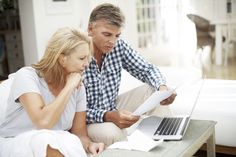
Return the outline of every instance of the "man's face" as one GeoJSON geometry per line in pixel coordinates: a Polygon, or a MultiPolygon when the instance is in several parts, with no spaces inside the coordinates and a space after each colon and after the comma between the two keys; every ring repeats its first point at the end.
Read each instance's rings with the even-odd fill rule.
{"type": "Polygon", "coordinates": [[[94,46],[94,50],[103,53],[103,54],[111,52],[111,51],[114,47],[121,33],[121,28],[114,25],[109,24],[107,21],[103,20],[99,20],[95,22],[89,24],[88,31],[89,35],[92,37],[94,46]]]}

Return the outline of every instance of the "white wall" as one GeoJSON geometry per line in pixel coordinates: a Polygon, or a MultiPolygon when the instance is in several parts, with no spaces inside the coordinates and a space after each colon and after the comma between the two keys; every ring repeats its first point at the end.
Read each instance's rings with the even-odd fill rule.
{"type": "Polygon", "coordinates": [[[38,52],[36,40],[37,40],[35,26],[34,11],[33,4],[32,0],[25,0],[23,1],[19,1],[20,19],[21,25],[22,43],[23,44],[24,60],[26,65],[30,65],[32,63],[36,62],[38,59],[38,52]]]}
{"type": "Polygon", "coordinates": [[[215,6],[215,1],[217,0],[190,0],[189,3],[188,13],[190,13],[198,15],[203,17],[209,20],[215,19],[214,18],[215,14],[214,16],[215,10],[214,12],[215,6]]]}
{"type": "Polygon", "coordinates": [[[78,26],[84,27],[83,18],[87,8],[86,3],[82,3],[84,0],[68,0],[65,2],[53,2],[50,0],[25,0],[23,1],[19,0],[19,4],[21,23],[23,46],[24,53],[25,65],[29,65],[36,62],[41,58],[44,53],[45,48],[48,41],[51,36],[58,28],[67,26],[76,27],[80,27],[78,26]]]}
{"type": "MultiPolygon", "coordinates": [[[[137,25],[136,4],[136,0],[122,0],[122,4],[121,2],[120,7],[121,8],[125,16],[126,20],[124,29],[122,33],[124,38],[125,39],[126,39],[133,48],[137,49],[138,47],[138,42],[137,25]]],[[[120,3],[121,0],[119,0],[120,3]]]]}
{"type": "MultiPolygon", "coordinates": [[[[130,43],[134,48],[138,48],[138,36],[137,32],[136,19],[136,10],[135,6],[136,0],[85,0],[87,1],[79,0],[68,0],[65,2],[52,2],[52,0],[18,0],[19,4],[21,24],[22,35],[24,56],[25,64],[29,65],[36,62],[41,58],[43,54],[48,40],[53,33],[60,27],[66,26],[81,27],[85,31],[86,31],[89,15],[92,9],[99,4],[106,2],[112,3],[119,6],[124,13],[126,20],[125,26],[122,32],[122,37],[130,43]]],[[[186,11],[189,13],[194,13],[204,17],[208,19],[213,19],[218,16],[224,18],[226,14],[222,15],[225,11],[226,0],[182,0],[187,2],[183,3],[189,6],[186,11]]]]}
{"type": "Polygon", "coordinates": [[[45,48],[48,41],[51,36],[58,28],[66,26],[79,27],[86,31],[87,29],[88,20],[90,13],[94,7],[101,3],[108,2],[120,6],[126,17],[126,23],[122,35],[126,40],[128,40],[133,47],[137,47],[137,36],[135,12],[135,0],[128,0],[130,1],[122,0],[89,0],[85,1],[81,0],[67,0],[67,2],[53,2],[50,0],[19,0],[19,5],[21,24],[23,46],[25,65],[30,65],[36,62],[41,58],[44,53],[45,48]]]}

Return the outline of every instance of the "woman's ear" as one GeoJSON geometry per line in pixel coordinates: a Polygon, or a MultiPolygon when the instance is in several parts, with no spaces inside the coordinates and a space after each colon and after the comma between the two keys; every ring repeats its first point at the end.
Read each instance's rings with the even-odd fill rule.
{"type": "Polygon", "coordinates": [[[59,58],[59,62],[63,68],[64,67],[66,66],[67,56],[63,55],[65,54],[60,54],[59,58]]]}

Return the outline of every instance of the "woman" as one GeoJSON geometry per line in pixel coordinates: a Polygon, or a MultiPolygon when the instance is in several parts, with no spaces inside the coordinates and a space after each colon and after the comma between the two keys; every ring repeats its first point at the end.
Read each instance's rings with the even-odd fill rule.
{"type": "Polygon", "coordinates": [[[75,29],[69,28],[61,28],[51,38],[46,48],[43,58],[36,64],[31,67],[24,67],[8,77],[10,78],[2,83],[9,84],[10,90],[6,105],[5,117],[0,126],[0,157],[17,156],[28,157],[32,156],[41,157],[51,157],[63,156],[67,157],[80,156],[86,156],[85,152],[93,154],[97,154],[104,149],[104,143],[95,143],[90,140],[87,134],[86,123],[86,100],[85,89],[82,82],[82,73],[88,65],[91,54],[91,44],[88,37],[75,29]]]}

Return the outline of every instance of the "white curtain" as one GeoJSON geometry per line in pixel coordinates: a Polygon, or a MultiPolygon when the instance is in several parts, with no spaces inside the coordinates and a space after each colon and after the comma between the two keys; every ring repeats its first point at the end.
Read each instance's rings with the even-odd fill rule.
{"type": "Polygon", "coordinates": [[[194,61],[197,44],[196,32],[195,25],[187,16],[187,12],[189,5],[188,6],[188,1],[184,0],[160,0],[160,25],[158,29],[159,41],[158,45],[165,45],[165,47],[167,47],[171,48],[173,54],[172,55],[173,57],[171,63],[172,65],[183,66],[187,66],[192,65],[194,61]]]}

